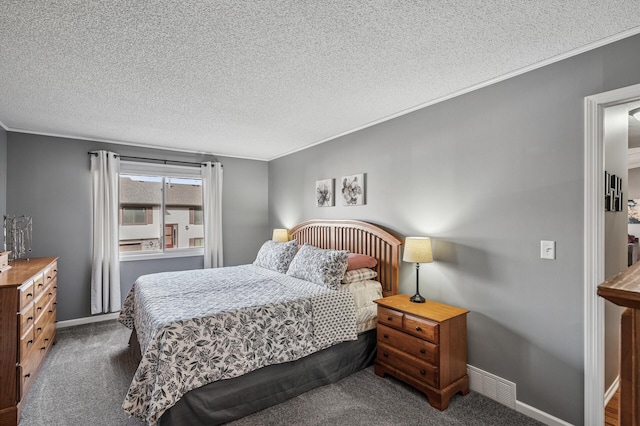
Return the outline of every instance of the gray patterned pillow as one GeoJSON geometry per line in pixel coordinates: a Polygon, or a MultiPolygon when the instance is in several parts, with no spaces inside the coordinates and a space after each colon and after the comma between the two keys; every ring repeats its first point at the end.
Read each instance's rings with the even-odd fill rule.
{"type": "Polygon", "coordinates": [[[305,244],[300,248],[289,266],[287,274],[294,277],[305,280],[334,289],[340,288],[341,282],[347,267],[347,263],[348,251],[332,250],[321,249],[310,245],[305,244]]]}
{"type": "Polygon", "coordinates": [[[296,239],[286,242],[275,242],[271,240],[266,241],[261,247],[253,264],[261,267],[282,273],[286,273],[289,266],[297,251],[297,241],[296,239]]]}

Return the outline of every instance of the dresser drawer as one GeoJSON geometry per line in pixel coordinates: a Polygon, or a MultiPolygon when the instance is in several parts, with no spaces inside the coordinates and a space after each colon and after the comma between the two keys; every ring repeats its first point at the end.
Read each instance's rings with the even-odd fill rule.
{"type": "Polygon", "coordinates": [[[18,314],[19,336],[23,335],[28,328],[32,327],[35,322],[35,308],[33,304],[30,304],[29,306],[18,314]]]}
{"type": "Polygon", "coordinates": [[[18,358],[18,362],[23,362],[26,358],[30,350],[34,347],[35,341],[34,327],[32,326],[25,330],[25,332],[20,339],[18,358]]]}
{"type": "Polygon", "coordinates": [[[397,328],[401,328],[404,314],[398,311],[380,306],[378,306],[378,323],[387,325],[393,327],[397,328]]]}
{"type": "Polygon", "coordinates": [[[424,318],[417,317],[406,313],[403,324],[403,330],[416,336],[436,344],[439,344],[439,324],[424,318]]]}
{"type": "MultiPolygon", "coordinates": [[[[46,350],[41,350],[37,347],[28,352],[28,357],[21,361],[17,368],[18,368],[18,390],[19,400],[22,400],[28,391],[36,377],[40,365],[46,353],[46,350]]],[[[41,346],[39,341],[35,344],[41,346]]]]}
{"type": "Polygon", "coordinates": [[[35,296],[34,291],[33,281],[29,281],[21,286],[19,290],[20,294],[20,306],[18,307],[18,311],[22,311],[27,305],[33,301],[35,296]]]}
{"type": "Polygon", "coordinates": [[[44,275],[43,273],[45,284],[45,286],[51,283],[57,276],[57,262],[54,262],[54,263],[44,270],[44,275]]]}
{"type": "Polygon", "coordinates": [[[379,324],[378,326],[377,335],[378,342],[382,342],[436,366],[439,366],[439,346],[416,337],[411,336],[401,331],[379,324]]]}
{"type": "Polygon", "coordinates": [[[39,274],[34,277],[34,296],[37,297],[45,288],[44,274],[39,274]]]}
{"type": "Polygon", "coordinates": [[[35,316],[37,322],[43,314],[47,312],[49,306],[54,300],[56,296],[55,290],[48,288],[45,292],[40,294],[40,296],[36,299],[35,304],[35,316]]]}
{"type": "Polygon", "coordinates": [[[438,367],[420,360],[415,357],[411,356],[383,343],[379,343],[377,351],[377,360],[387,364],[396,369],[410,376],[415,379],[437,388],[439,385],[438,367]]]}

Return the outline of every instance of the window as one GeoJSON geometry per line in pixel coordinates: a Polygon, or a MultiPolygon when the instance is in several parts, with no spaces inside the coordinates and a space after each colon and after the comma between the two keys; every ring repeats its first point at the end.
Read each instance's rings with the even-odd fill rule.
{"type": "Polygon", "coordinates": [[[147,225],[153,223],[153,212],[152,208],[121,205],[120,212],[120,225],[147,225]]]}
{"type": "Polygon", "coordinates": [[[202,225],[203,223],[203,211],[202,207],[193,207],[189,209],[189,223],[191,224],[198,225],[202,225]]]}
{"type": "Polygon", "coordinates": [[[180,254],[189,255],[202,252],[204,244],[202,182],[199,168],[126,162],[122,161],[119,179],[120,202],[119,207],[119,242],[121,256],[140,259],[142,255],[160,257],[180,254]]]}

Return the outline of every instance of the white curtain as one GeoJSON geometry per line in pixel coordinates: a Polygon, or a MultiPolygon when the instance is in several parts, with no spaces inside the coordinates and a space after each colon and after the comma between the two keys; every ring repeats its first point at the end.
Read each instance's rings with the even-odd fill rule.
{"type": "Polygon", "coordinates": [[[92,222],[93,232],[92,266],[91,285],[91,314],[98,314],[120,311],[121,305],[119,255],[118,220],[119,197],[118,190],[118,177],[120,165],[120,160],[115,153],[104,151],[96,151],[91,153],[91,170],[93,190],[93,218],[92,222]]]}
{"type": "Polygon", "coordinates": [[[223,169],[221,162],[207,162],[201,164],[201,168],[203,189],[203,214],[204,236],[204,268],[223,267],[222,213],[222,199],[223,169]]]}

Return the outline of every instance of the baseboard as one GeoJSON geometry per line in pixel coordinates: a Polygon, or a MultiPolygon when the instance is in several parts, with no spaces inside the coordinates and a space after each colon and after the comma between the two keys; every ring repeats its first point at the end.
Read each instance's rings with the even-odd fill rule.
{"type": "Polygon", "coordinates": [[[541,422],[549,426],[573,426],[572,424],[558,418],[529,405],[519,401],[516,401],[516,411],[541,422]]]}
{"type": "Polygon", "coordinates": [[[467,369],[470,380],[470,389],[494,400],[527,416],[550,426],[571,426],[571,424],[542,411],[517,400],[516,395],[516,384],[507,380],[467,364],[467,369]]]}
{"type": "Polygon", "coordinates": [[[619,374],[605,393],[604,400],[604,406],[606,407],[607,405],[618,389],[620,384],[620,377],[619,374]]]}
{"type": "Polygon", "coordinates": [[[58,321],[56,324],[57,329],[81,325],[112,320],[118,319],[119,312],[115,313],[105,314],[101,315],[97,315],[89,317],[75,319],[62,321],[58,321]]]}

